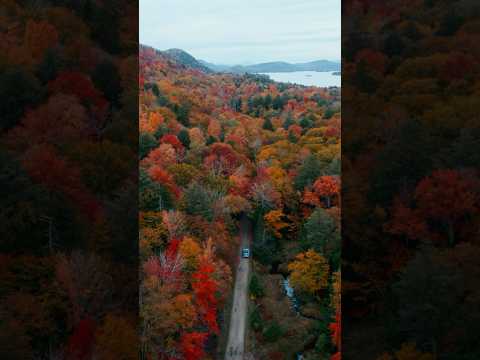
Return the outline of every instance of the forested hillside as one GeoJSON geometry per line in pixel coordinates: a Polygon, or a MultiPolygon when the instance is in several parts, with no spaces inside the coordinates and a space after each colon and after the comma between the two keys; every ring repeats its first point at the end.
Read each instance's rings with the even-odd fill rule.
{"type": "Polygon", "coordinates": [[[480,123],[478,115],[480,88],[480,53],[477,45],[480,39],[480,2],[465,0],[396,0],[392,1],[345,1],[342,33],[343,39],[343,95],[344,122],[342,143],[343,189],[342,307],[346,321],[344,328],[345,358],[412,359],[475,359],[480,357],[478,344],[480,297],[478,284],[479,224],[480,208],[479,165],[480,123]]]}
{"type": "Polygon", "coordinates": [[[188,68],[167,55],[146,47],[140,47],[140,225],[142,348],[142,358],[192,360],[221,358],[227,329],[225,317],[231,297],[235,265],[239,258],[238,217],[246,213],[254,224],[254,243],[252,249],[254,272],[250,283],[249,352],[257,358],[289,359],[301,351],[306,359],[326,359],[339,356],[340,302],[339,244],[340,128],[339,89],[325,89],[275,83],[263,76],[245,75],[207,74],[197,69],[188,68]],[[282,275],[288,276],[297,296],[296,308],[282,292],[282,275]]]}
{"type": "Polygon", "coordinates": [[[25,1],[7,0],[0,2],[0,265],[0,354],[3,359],[136,359],[138,352],[137,321],[138,317],[137,238],[137,101],[137,5],[130,1],[25,1]]]}

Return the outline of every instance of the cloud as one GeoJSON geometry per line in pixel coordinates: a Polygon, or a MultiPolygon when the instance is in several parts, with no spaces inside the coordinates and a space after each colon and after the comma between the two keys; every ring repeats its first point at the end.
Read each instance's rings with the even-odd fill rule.
{"type": "Polygon", "coordinates": [[[175,47],[191,52],[194,56],[218,63],[229,63],[286,60],[284,61],[306,61],[320,59],[340,60],[340,0],[207,0],[140,0],[140,41],[160,49],[175,47]]]}

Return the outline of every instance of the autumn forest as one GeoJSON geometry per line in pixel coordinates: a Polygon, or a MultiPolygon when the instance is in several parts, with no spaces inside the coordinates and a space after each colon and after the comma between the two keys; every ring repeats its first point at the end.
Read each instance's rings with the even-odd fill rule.
{"type": "Polygon", "coordinates": [[[269,0],[255,1],[199,0],[1,0],[0,13],[0,358],[8,360],[293,360],[479,360],[480,306],[480,155],[480,2],[472,0],[269,0]]]}
{"type": "Polygon", "coordinates": [[[340,92],[338,88],[319,88],[271,82],[266,76],[256,75],[211,74],[184,65],[167,54],[142,46],[140,52],[140,190],[139,207],[141,275],[140,295],[142,356],[147,359],[206,359],[223,358],[228,334],[228,322],[236,266],[240,257],[239,221],[244,215],[252,225],[253,241],[251,245],[253,264],[248,287],[247,341],[245,356],[275,359],[291,359],[301,353],[304,359],[328,358],[340,355],[340,230],[340,92]],[[296,294],[296,306],[284,293],[282,283],[287,277],[296,294]]]}

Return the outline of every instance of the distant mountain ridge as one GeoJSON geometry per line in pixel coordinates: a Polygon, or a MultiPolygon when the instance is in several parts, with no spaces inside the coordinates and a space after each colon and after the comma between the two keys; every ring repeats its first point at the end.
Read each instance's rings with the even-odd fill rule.
{"type": "MultiPolygon", "coordinates": [[[[249,65],[233,65],[235,66],[215,64],[205,61],[197,59],[184,50],[174,48],[162,51],[156,50],[156,52],[173,60],[173,61],[189,68],[200,70],[206,73],[223,72],[240,74],[247,73],[264,73],[283,72],[306,71],[329,72],[339,72],[341,69],[341,63],[327,60],[321,60],[303,63],[271,62],[249,65]]],[[[146,48],[150,48],[147,46],[141,45],[146,48]]]]}
{"type": "Polygon", "coordinates": [[[270,62],[258,64],[242,66],[242,65],[231,66],[210,64],[200,60],[204,65],[215,71],[239,73],[261,73],[284,72],[307,71],[327,72],[340,71],[341,66],[340,63],[326,60],[321,60],[303,63],[274,62],[270,62]]]}
{"type": "Polygon", "coordinates": [[[211,63],[203,60],[198,60],[199,62],[208,68],[215,72],[227,72],[233,67],[229,65],[224,65],[211,63]]]}

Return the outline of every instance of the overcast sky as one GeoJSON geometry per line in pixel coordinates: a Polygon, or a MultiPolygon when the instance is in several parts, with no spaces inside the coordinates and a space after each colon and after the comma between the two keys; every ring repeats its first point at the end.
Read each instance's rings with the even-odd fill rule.
{"type": "Polygon", "coordinates": [[[158,49],[179,48],[188,52],[197,58],[219,64],[247,64],[271,61],[303,62],[323,59],[332,60],[340,60],[341,8],[341,0],[140,0],[140,42],[158,49]]]}

